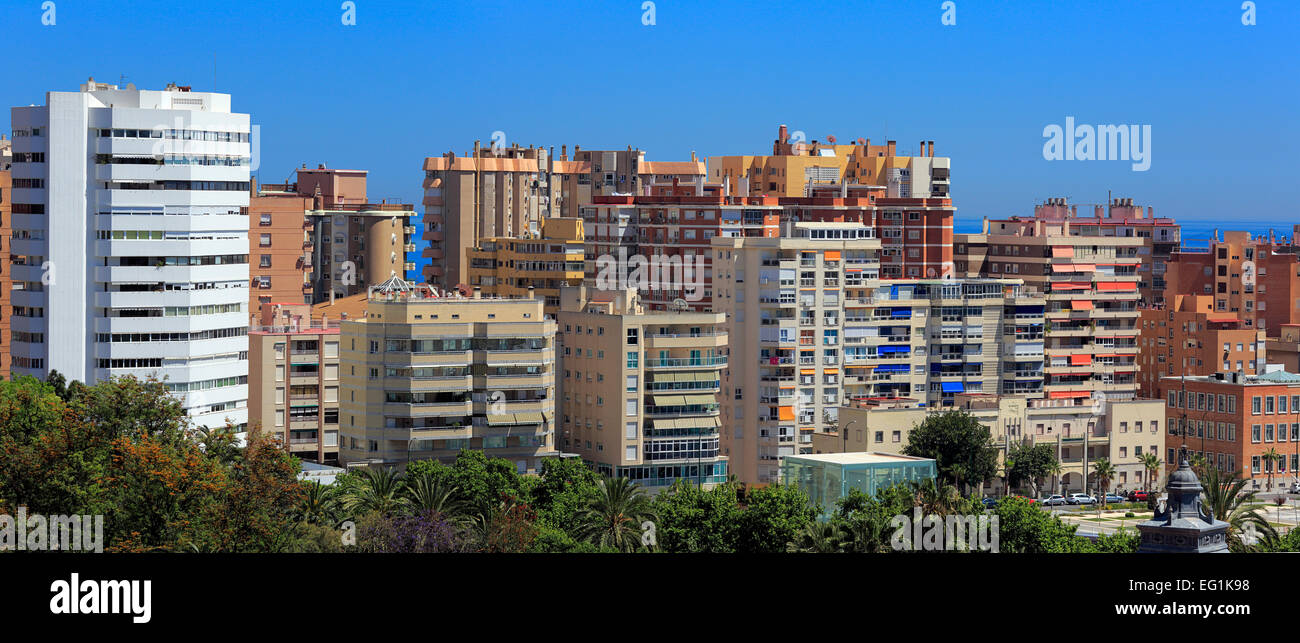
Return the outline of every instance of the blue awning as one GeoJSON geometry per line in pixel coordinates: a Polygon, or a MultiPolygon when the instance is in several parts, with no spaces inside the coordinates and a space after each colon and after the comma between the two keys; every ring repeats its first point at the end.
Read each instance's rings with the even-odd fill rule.
{"type": "Polygon", "coordinates": [[[907,307],[903,307],[901,308],[897,307],[892,309],[891,316],[895,318],[910,317],[912,312],[911,308],[907,307]]]}
{"type": "Polygon", "coordinates": [[[881,346],[877,349],[879,354],[902,353],[910,353],[910,346],[881,346]]]}
{"type": "Polygon", "coordinates": [[[947,393],[951,392],[956,393],[964,392],[964,384],[961,382],[944,382],[942,385],[942,392],[947,393]]]}
{"type": "Polygon", "coordinates": [[[874,372],[879,373],[904,373],[909,372],[910,366],[906,364],[883,364],[875,367],[874,372]]]}

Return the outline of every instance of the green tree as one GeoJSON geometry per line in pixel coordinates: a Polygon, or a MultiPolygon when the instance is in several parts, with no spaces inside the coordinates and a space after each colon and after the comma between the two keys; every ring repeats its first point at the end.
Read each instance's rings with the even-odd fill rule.
{"type": "Polygon", "coordinates": [[[547,458],[542,461],[540,474],[531,489],[532,503],[537,513],[539,524],[564,532],[574,544],[579,540],[576,535],[580,526],[579,514],[587,507],[589,499],[597,494],[597,474],[578,458],[547,458]]]}
{"type": "Polygon", "coordinates": [[[1095,551],[1091,543],[1085,538],[1076,535],[1076,526],[1063,524],[1058,517],[1042,510],[1024,498],[1009,497],[1001,500],[995,510],[999,520],[999,551],[1006,553],[1083,553],[1095,551]]]}
{"type": "Polygon", "coordinates": [[[1156,453],[1152,452],[1148,452],[1139,457],[1139,461],[1144,469],[1144,488],[1148,490],[1148,496],[1154,495],[1154,487],[1158,479],[1158,473],[1163,463],[1156,453]]]}
{"type": "Polygon", "coordinates": [[[339,520],[340,505],[338,489],[335,485],[325,485],[315,481],[304,483],[304,492],[300,512],[301,521],[311,525],[334,526],[339,520]]]}
{"type": "Polygon", "coordinates": [[[444,516],[455,516],[463,512],[457,487],[451,486],[449,479],[426,472],[420,472],[407,477],[404,490],[407,509],[415,513],[424,514],[434,513],[444,516]]]}
{"type": "Polygon", "coordinates": [[[820,512],[819,508],[811,503],[806,493],[792,485],[771,485],[748,492],[736,533],[736,552],[741,553],[778,553],[786,551],[788,544],[808,525],[815,521],[820,512]]]}
{"type": "Polygon", "coordinates": [[[1050,444],[1034,444],[1029,438],[1024,441],[1011,445],[1004,465],[1007,471],[1008,487],[1018,486],[1023,482],[1028,482],[1032,489],[1032,496],[1039,497],[1039,480],[1052,475],[1054,470],[1059,471],[1059,463],[1050,444]]]}
{"type": "Polygon", "coordinates": [[[45,383],[50,386],[58,397],[66,402],[68,397],[67,394],[67,383],[65,377],[55,369],[51,369],[45,378],[45,383]]]}
{"type": "Polygon", "coordinates": [[[742,511],[738,499],[738,485],[728,483],[706,490],[684,480],[678,480],[672,487],[659,493],[652,502],[656,517],[656,549],[667,553],[731,553],[736,551],[736,535],[742,511]]]}
{"type": "Polygon", "coordinates": [[[626,478],[604,477],[597,482],[596,494],[590,499],[587,507],[580,515],[579,535],[582,539],[601,547],[608,546],[624,552],[634,551],[641,546],[642,526],[645,521],[654,521],[653,503],[640,487],[626,478]]]}
{"type": "Polygon", "coordinates": [[[993,446],[989,429],[981,424],[978,419],[963,410],[959,409],[930,415],[909,433],[908,443],[902,452],[906,455],[936,459],[939,476],[942,482],[955,485],[965,493],[969,486],[987,480],[996,474],[998,463],[997,449],[993,446]]]}
{"type": "Polygon", "coordinates": [[[446,465],[433,460],[414,461],[407,466],[407,474],[412,476],[426,471],[458,490],[465,505],[465,512],[470,515],[485,514],[495,511],[504,497],[528,499],[527,485],[517,471],[513,462],[499,458],[489,458],[480,450],[462,450],[451,465],[446,465]]]}

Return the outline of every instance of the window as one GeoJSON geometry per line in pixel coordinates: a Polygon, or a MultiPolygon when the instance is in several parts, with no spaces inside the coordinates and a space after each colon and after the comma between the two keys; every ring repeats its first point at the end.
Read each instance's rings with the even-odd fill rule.
{"type": "Polygon", "coordinates": [[[1251,433],[1252,437],[1252,442],[1257,443],[1261,441],[1261,425],[1257,424],[1252,425],[1251,433]]]}
{"type": "Polygon", "coordinates": [[[626,362],[628,368],[637,368],[639,359],[639,352],[635,351],[628,351],[627,354],[627,358],[626,362]]]}
{"type": "Polygon", "coordinates": [[[627,345],[638,345],[638,328],[629,328],[627,331],[627,345]]]}
{"type": "Polygon", "coordinates": [[[1261,403],[1262,405],[1261,397],[1255,395],[1252,399],[1252,405],[1251,407],[1253,415],[1257,415],[1261,413],[1261,403]]]}
{"type": "Polygon", "coordinates": [[[638,407],[637,401],[634,397],[626,400],[626,411],[625,415],[630,417],[637,415],[638,407]]]}
{"type": "Polygon", "coordinates": [[[259,245],[263,247],[267,247],[271,246],[271,234],[267,233],[261,233],[260,236],[259,245]]]}

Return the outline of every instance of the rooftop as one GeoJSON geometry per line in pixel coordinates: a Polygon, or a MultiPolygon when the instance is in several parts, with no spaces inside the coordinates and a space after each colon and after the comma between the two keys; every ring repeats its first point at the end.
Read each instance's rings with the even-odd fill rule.
{"type": "Polygon", "coordinates": [[[844,465],[863,464],[876,464],[932,461],[929,459],[902,455],[872,452],[853,452],[849,453],[809,454],[784,456],[788,459],[795,459],[844,465]]]}

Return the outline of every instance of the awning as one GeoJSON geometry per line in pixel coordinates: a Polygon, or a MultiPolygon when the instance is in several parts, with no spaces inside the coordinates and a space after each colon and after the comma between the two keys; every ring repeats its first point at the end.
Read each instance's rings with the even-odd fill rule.
{"type": "Polygon", "coordinates": [[[506,413],[504,414],[488,414],[486,418],[487,425],[494,426],[512,424],[516,424],[515,414],[506,413]]]}
{"type": "Polygon", "coordinates": [[[1071,303],[1071,309],[1075,311],[1094,310],[1094,303],[1090,300],[1073,300],[1071,303]]]}
{"type": "Polygon", "coordinates": [[[716,399],[713,395],[699,394],[683,395],[685,403],[689,405],[703,405],[714,404],[716,403],[716,399]]]}
{"type": "Polygon", "coordinates": [[[1099,282],[1097,285],[1097,289],[1101,291],[1129,291],[1137,289],[1137,282],[1099,282]]]}
{"type": "Polygon", "coordinates": [[[874,372],[879,373],[903,373],[910,372],[911,368],[908,364],[882,364],[875,367],[874,372]]]}
{"type": "Polygon", "coordinates": [[[1052,264],[1053,272],[1061,273],[1084,272],[1092,272],[1096,270],[1095,264],[1052,264]]]}
{"type": "Polygon", "coordinates": [[[804,375],[812,375],[816,373],[815,369],[800,369],[800,373],[804,375]]]}
{"type": "Polygon", "coordinates": [[[793,407],[785,406],[780,406],[779,409],[779,419],[784,420],[793,421],[795,416],[793,407]]]}
{"type": "Polygon", "coordinates": [[[1213,323],[1232,323],[1240,321],[1237,317],[1227,316],[1219,316],[1217,317],[1208,317],[1206,321],[1213,323]]]}
{"type": "Polygon", "coordinates": [[[684,405],[684,396],[680,395],[654,395],[654,403],[656,406],[671,407],[684,405]]]}
{"type": "Polygon", "coordinates": [[[837,261],[841,259],[841,251],[835,250],[826,250],[824,253],[824,260],[829,261],[837,261]]]}
{"type": "Polygon", "coordinates": [[[1052,291],[1063,290],[1089,290],[1093,287],[1090,282],[1060,282],[1052,284],[1052,291]]]}
{"type": "Polygon", "coordinates": [[[515,423],[518,424],[543,423],[545,421],[541,412],[523,412],[515,414],[515,423]]]}
{"type": "Polygon", "coordinates": [[[882,354],[899,353],[910,353],[910,346],[880,346],[878,349],[878,353],[882,354]]]}
{"type": "Polygon", "coordinates": [[[1055,391],[1049,393],[1049,397],[1053,399],[1075,398],[1084,397],[1092,397],[1092,391],[1055,391]]]}
{"type": "Polygon", "coordinates": [[[1092,356],[1089,354],[1072,354],[1070,357],[1070,364],[1073,366],[1081,366],[1090,365],[1092,362],[1092,356]]]}
{"type": "Polygon", "coordinates": [[[944,393],[952,392],[957,393],[964,392],[964,384],[961,382],[944,382],[941,386],[944,393]]]}
{"type": "Polygon", "coordinates": [[[1052,256],[1058,258],[1073,258],[1074,254],[1074,250],[1073,246],[1052,246],[1052,256]]]}

